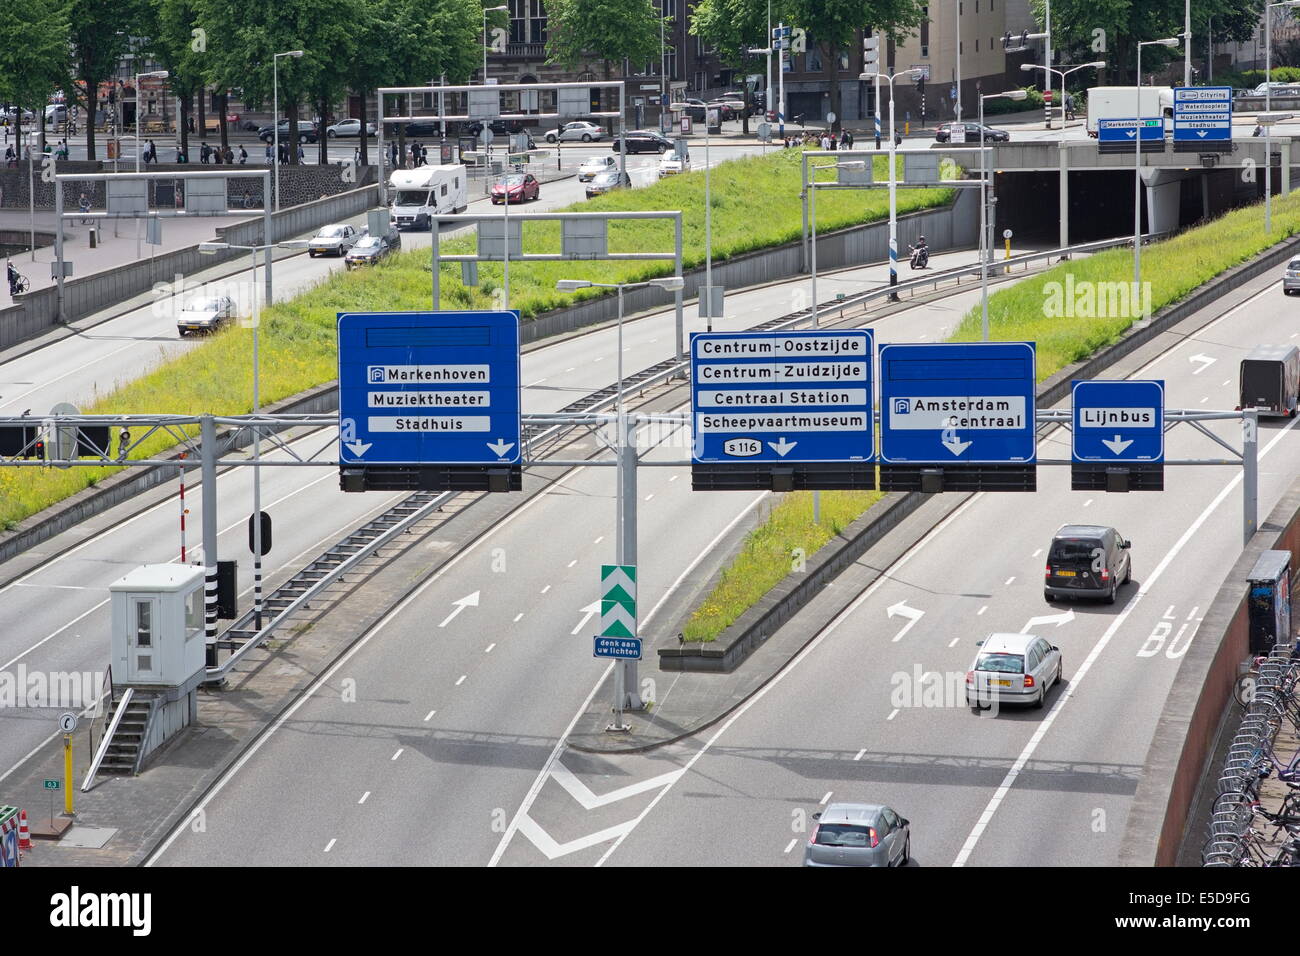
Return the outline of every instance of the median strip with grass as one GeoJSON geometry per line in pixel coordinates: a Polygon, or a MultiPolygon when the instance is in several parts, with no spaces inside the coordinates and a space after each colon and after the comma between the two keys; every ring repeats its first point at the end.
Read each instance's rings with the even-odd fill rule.
{"type": "MultiPolygon", "coordinates": [[[[1234,210],[1210,222],[1145,248],[1141,258],[1141,275],[1145,288],[1133,290],[1132,249],[1111,249],[1077,261],[1063,263],[989,296],[990,339],[1001,341],[1036,341],[1038,382],[1116,342],[1134,322],[1180,300],[1219,275],[1300,232],[1300,198],[1293,194],[1273,200],[1272,234],[1265,234],[1263,203],[1234,210]]],[[[833,536],[817,534],[805,492],[786,497],[792,511],[774,510],[772,517],[751,532],[742,549],[717,585],[690,616],[683,631],[685,641],[710,642],[791,572],[792,555],[800,548],[808,559],[833,536]]],[[[822,493],[864,496],[845,499],[836,519],[846,526],[861,517],[881,496],[874,492],[822,493]]],[[[982,314],[979,306],[970,309],[949,341],[980,340],[982,314]]]]}
{"type": "MultiPolygon", "coordinates": [[[[332,274],[306,292],[262,310],[260,387],[264,406],[336,378],[336,313],[343,311],[401,311],[427,308],[430,298],[430,252],[407,251],[374,268],[332,274]]],[[[84,414],[172,413],[234,415],[251,410],[251,329],[231,328],[176,359],[166,360],[105,396],[82,397],[84,414]]],[[[715,261],[799,239],[802,223],[799,150],[774,150],[768,154],[723,162],[710,170],[713,254],[715,261]]],[[[526,320],[602,292],[557,293],[556,278],[581,278],[601,282],[637,281],[673,272],[671,264],[660,261],[512,263],[510,303],[526,320]]],[[[676,175],[636,190],[619,190],[565,208],[573,211],[682,210],[684,268],[704,264],[704,172],[676,175]]],[[[0,468],[0,529],[9,530],[25,518],[103,479],[119,468],[104,466],[66,469],[0,468]]],[[[818,229],[828,231],[888,217],[887,197],[883,191],[829,191],[818,200],[818,229]]],[[[464,287],[457,264],[448,264],[440,271],[442,303],[444,309],[494,309],[502,282],[501,264],[482,263],[477,287],[464,287]]],[[[609,243],[611,251],[672,251],[673,231],[671,221],[637,220],[610,224],[609,243]]],[[[558,252],[561,245],[557,221],[533,223],[525,227],[524,246],[530,252],[558,252]]],[[[951,200],[951,189],[904,190],[899,196],[900,212],[931,208],[951,200]]],[[[174,443],[161,433],[138,447],[132,457],[150,457],[174,443]]],[[[440,246],[449,254],[474,252],[473,236],[445,239],[440,246]]],[[[875,177],[887,176],[887,158],[879,157],[875,177]]]]}

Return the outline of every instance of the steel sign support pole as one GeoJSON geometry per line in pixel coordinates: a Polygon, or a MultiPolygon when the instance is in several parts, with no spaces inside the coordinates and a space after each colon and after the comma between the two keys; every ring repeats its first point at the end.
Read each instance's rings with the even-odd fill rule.
{"type": "Polygon", "coordinates": [[[204,415],[200,424],[202,492],[202,533],[205,574],[205,635],[207,664],[208,668],[217,667],[217,592],[218,588],[217,573],[217,469],[216,426],[212,415],[204,415]]]}
{"type": "Polygon", "coordinates": [[[1243,412],[1243,544],[1248,545],[1258,526],[1257,520],[1258,508],[1258,411],[1249,409],[1243,412]]]}

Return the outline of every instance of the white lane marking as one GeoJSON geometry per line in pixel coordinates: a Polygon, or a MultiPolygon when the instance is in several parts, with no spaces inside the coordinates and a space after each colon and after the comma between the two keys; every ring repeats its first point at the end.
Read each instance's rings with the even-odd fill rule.
{"type": "MultiPolygon", "coordinates": [[[[1229,481],[1186,530],[1163,557],[1092,648],[1084,661],[1074,674],[1066,691],[1055,703],[1008,772],[986,806],[953,863],[954,868],[964,866],[1000,805],[1060,712],[1077,693],[1081,682],[1114,635],[1196,532],[1243,479],[1240,473],[1229,481]]],[[[1299,422],[1300,418],[1291,421],[1258,453],[1261,459],[1299,422]]]]}
{"type": "Polygon", "coordinates": [[[830,799],[834,791],[828,791],[820,801],[820,805],[825,806],[830,799]]]}
{"type": "Polygon", "coordinates": [[[631,784],[602,795],[597,795],[591,790],[576,776],[557,760],[550,774],[562,788],[587,811],[614,803],[649,790],[675,782],[683,771],[677,770],[668,772],[646,780],[631,784]]]}
{"type": "Polygon", "coordinates": [[[573,559],[568,563],[567,568],[571,568],[577,563],[577,559],[573,559]]]}
{"type": "Polygon", "coordinates": [[[530,817],[525,816],[519,823],[518,830],[526,837],[550,860],[573,853],[624,835],[631,828],[633,820],[579,838],[562,844],[556,841],[530,817]]]}
{"type": "Polygon", "coordinates": [[[983,605],[977,612],[977,616],[981,615],[987,611],[988,607],[987,605],[983,605]]]}
{"type": "Polygon", "coordinates": [[[1231,379],[1227,380],[1224,380],[1221,384],[1221,386],[1227,386],[1231,383],[1231,379]]]}
{"type": "Polygon", "coordinates": [[[1015,581],[1015,575],[1007,579],[1004,586],[1009,586],[1015,581]]]}
{"type": "Polygon", "coordinates": [[[67,589],[72,590],[103,590],[103,588],[92,587],[88,586],[81,586],[46,584],[42,584],[36,583],[30,584],[23,582],[15,582],[15,586],[38,588],[67,589]]]}
{"type": "Polygon", "coordinates": [[[552,585],[548,584],[543,588],[541,589],[540,593],[545,594],[551,589],[552,585]]]}
{"type": "Polygon", "coordinates": [[[1084,502],[1083,507],[1087,507],[1091,505],[1093,503],[1094,499],[1089,498],[1091,499],[1088,499],[1084,502]]]}
{"type": "Polygon", "coordinates": [[[853,759],[856,761],[860,761],[867,751],[864,747],[863,749],[859,750],[853,759]]]}
{"type": "MultiPolygon", "coordinates": [[[[838,615],[788,663],[733,713],[686,763],[682,769],[688,773],[697,761],[703,757],[731,726],[761,700],[818,647],[887,581],[894,578],[881,575],[838,615]]],[[[983,492],[977,492],[933,528],[915,545],[891,566],[891,571],[896,571],[909,562],[929,542],[936,539],[956,519],[983,497],[983,492]]],[[[661,790],[632,822],[629,832],[639,824],[672,789],[671,784],[661,790]]],[[[597,862],[600,867],[620,846],[624,838],[623,833],[597,862]]]]}
{"type": "Polygon", "coordinates": [[[393,755],[390,759],[393,761],[396,761],[404,751],[404,748],[399,748],[393,755]]]}
{"type": "Polygon", "coordinates": [[[7,662],[0,664],[0,671],[4,671],[21,659],[86,617],[108,604],[110,599],[106,599],[99,602],[89,609],[29,647],[19,653],[7,662]]]}
{"type": "Polygon", "coordinates": [[[1199,606],[1195,606],[1187,616],[1187,620],[1191,620],[1194,619],[1199,609],[1199,606]]]}
{"type": "Polygon", "coordinates": [[[648,494],[647,494],[644,500],[646,501],[650,501],[654,497],[654,493],[650,493],[648,494]]]}
{"type": "Polygon", "coordinates": [[[886,720],[891,721],[899,713],[899,709],[895,707],[887,717],[886,720]]]}
{"type": "Polygon", "coordinates": [[[1039,548],[1039,549],[1035,550],[1031,556],[1033,558],[1039,557],[1042,553],[1043,549],[1039,548]]]}
{"type": "MultiPolygon", "coordinates": [[[[8,396],[10,404],[16,403],[25,396],[64,379],[68,378],[125,350],[148,344],[140,339],[129,343],[109,352],[98,356],[90,361],[51,378],[44,379],[40,384],[17,395],[8,396]]],[[[16,361],[18,357],[9,361],[16,361]]]]}
{"type": "MultiPolygon", "coordinates": [[[[497,865],[516,833],[526,827],[529,832],[536,831],[549,840],[549,836],[527,815],[545,783],[551,776],[573,728],[586,711],[614,667],[612,660],[594,684],[587,697],[556,742],[550,754],[518,808],[488,863],[489,868],[497,865]]],[[[674,581],[640,623],[643,627],[721,540],[756,507],[768,496],[764,491],[757,496],[705,546],[674,581]]],[[[661,791],[661,795],[668,790],[671,784],[661,791]]],[[[689,769],[689,763],[683,770],[689,769]]]]}
{"type": "Polygon", "coordinates": [[[522,611],[513,618],[513,623],[516,623],[521,620],[524,615],[522,611]]]}
{"type": "Polygon", "coordinates": [[[677,481],[680,476],[680,475],[675,474],[671,476],[670,475],[669,482],[677,481]]]}
{"type": "Polygon", "coordinates": [[[431,710],[425,717],[423,722],[427,722],[436,714],[436,710],[431,710]]]}
{"type": "Polygon", "coordinates": [[[337,838],[331,838],[327,845],[325,847],[323,852],[328,853],[334,846],[337,841],[337,838]]]}
{"type": "Polygon", "coordinates": [[[593,545],[599,544],[602,540],[603,542],[604,534],[593,540],[593,545]]]}
{"type": "Polygon", "coordinates": [[[363,793],[363,794],[358,801],[358,805],[365,803],[368,798],[371,794],[370,790],[363,793]]]}
{"type": "Polygon", "coordinates": [[[575,370],[575,367],[572,367],[565,369],[565,373],[569,373],[575,370]]]}
{"type": "Polygon", "coordinates": [[[785,849],[784,853],[788,855],[794,848],[797,845],[798,841],[797,839],[792,839],[789,843],[785,849]]]}
{"type": "Polygon", "coordinates": [[[949,643],[948,647],[950,648],[954,646],[959,642],[960,638],[953,638],[951,642],[949,643]]]}
{"type": "Polygon", "coordinates": [[[461,677],[456,681],[454,686],[460,686],[466,679],[468,675],[461,675],[461,677]]]}
{"type": "Polygon", "coordinates": [[[530,388],[545,382],[548,378],[542,378],[528,384],[523,387],[530,388]]]}
{"type": "Polygon", "coordinates": [[[485,649],[484,653],[490,653],[498,645],[494,642],[485,649]]]}

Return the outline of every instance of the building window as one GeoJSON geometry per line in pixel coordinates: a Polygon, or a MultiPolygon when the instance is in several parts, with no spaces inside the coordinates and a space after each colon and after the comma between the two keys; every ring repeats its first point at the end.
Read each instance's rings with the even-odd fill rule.
{"type": "Polygon", "coordinates": [[[924,59],[928,58],[928,45],[922,45],[920,49],[920,58],[924,59]]]}
{"type": "Polygon", "coordinates": [[[526,42],[527,34],[527,0],[509,0],[509,17],[508,38],[510,43],[521,43],[526,42]]]}
{"type": "Polygon", "coordinates": [[[975,51],[979,53],[979,43],[978,39],[976,39],[975,44],[975,51]]]}

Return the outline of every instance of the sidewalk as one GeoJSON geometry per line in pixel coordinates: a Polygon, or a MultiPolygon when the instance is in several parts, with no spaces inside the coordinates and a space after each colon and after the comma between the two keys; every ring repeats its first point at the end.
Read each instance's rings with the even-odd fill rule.
{"type": "MultiPolygon", "coordinates": [[[[137,262],[136,221],[117,220],[117,237],[112,222],[99,221],[100,230],[97,248],[89,248],[89,227],[74,219],[64,221],[64,259],[74,264],[73,277],[85,276],[137,262]]],[[[261,212],[249,211],[236,216],[165,219],[162,223],[163,244],[156,246],[140,242],[140,258],[166,253],[216,238],[216,229],[257,216],[261,212]]],[[[55,259],[55,248],[52,244],[37,248],[33,254],[25,251],[11,257],[12,264],[30,281],[32,291],[54,285],[50,265],[55,259]]],[[[27,236],[31,226],[31,216],[27,210],[0,209],[0,230],[17,232],[27,236]]],[[[35,231],[52,237],[55,231],[55,214],[51,211],[36,210],[35,231]]],[[[0,285],[0,309],[13,303],[7,284],[0,285]]]]}

